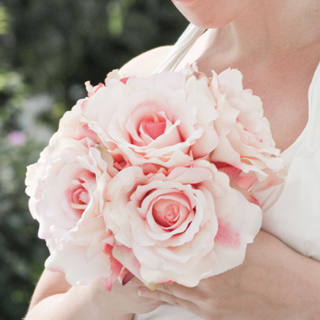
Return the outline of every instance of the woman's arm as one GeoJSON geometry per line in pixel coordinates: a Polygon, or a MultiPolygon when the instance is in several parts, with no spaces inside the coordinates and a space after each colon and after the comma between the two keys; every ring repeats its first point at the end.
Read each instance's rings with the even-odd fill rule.
{"type": "Polygon", "coordinates": [[[150,291],[145,288],[141,288],[139,295],[151,298],[158,299],[171,304],[178,305],[187,310],[198,315],[204,319],[253,320],[259,319],[264,320],[276,319],[287,320],[311,320],[320,318],[320,263],[297,253],[289,248],[278,239],[265,232],[261,231],[253,244],[248,247],[246,261],[240,266],[223,274],[204,280],[195,288],[187,288],[177,285],[161,285],[157,291],[150,291]]]}

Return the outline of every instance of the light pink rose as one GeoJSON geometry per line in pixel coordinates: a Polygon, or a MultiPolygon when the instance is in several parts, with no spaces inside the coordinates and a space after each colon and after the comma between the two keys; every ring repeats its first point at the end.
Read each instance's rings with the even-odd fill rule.
{"type": "Polygon", "coordinates": [[[188,72],[166,72],[159,74],[155,74],[147,78],[130,78],[123,79],[114,72],[106,81],[106,87],[99,88],[82,107],[82,114],[81,121],[87,125],[99,137],[100,141],[111,153],[116,150],[121,152],[130,165],[141,165],[145,163],[152,163],[167,167],[189,164],[195,159],[205,157],[218,145],[218,138],[212,123],[218,116],[212,96],[208,87],[208,79],[200,79],[188,72]]]}
{"type": "Polygon", "coordinates": [[[178,167],[168,171],[161,169],[156,173],[148,173],[146,166],[145,173],[141,167],[129,167],[118,173],[111,181],[107,193],[107,198],[112,201],[106,203],[104,213],[107,224],[114,233],[116,241],[113,251],[114,256],[131,272],[151,287],[155,284],[167,282],[175,282],[189,287],[196,286],[201,279],[221,273],[242,263],[244,258],[247,244],[252,242],[261,225],[261,210],[258,206],[248,202],[241,193],[230,187],[228,175],[218,172],[214,165],[204,160],[199,160],[190,167],[178,167]]]}
{"type": "Polygon", "coordinates": [[[268,120],[263,115],[263,108],[262,103],[259,97],[253,95],[251,90],[243,90],[242,75],[238,70],[232,69],[227,69],[218,75],[214,74],[210,86],[213,95],[217,103],[217,110],[219,113],[219,117],[215,122],[215,128],[218,133],[220,141],[218,147],[211,153],[211,161],[225,163],[240,169],[245,173],[254,173],[260,180],[266,178],[269,173],[280,171],[283,166],[283,160],[279,158],[280,150],[275,148],[275,144],[272,137],[268,120]]]}
{"type": "Polygon", "coordinates": [[[97,144],[98,144],[98,137],[93,131],[89,129],[87,124],[82,122],[81,119],[82,114],[81,111],[85,106],[91,96],[92,97],[103,85],[102,83],[95,87],[91,86],[90,82],[86,82],[86,89],[88,93],[88,97],[78,100],[75,106],[71,110],[66,112],[60,120],[59,123],[59,127],[57,131],[51,138],[49,144],[51,144],[56,140],[60,138],[72,138],[77,140],[81,140],[87,138],[89,138],[97,144]]]}
{"type": "Polygon", "coordinates": [[[58,138],[51,143],[42,153],[38,162],[28,167],[26,182],[27,187],[26,192],[30,196],[29,205],[32,216],[40,222],[39,237],[46,240],[51,254],[46,263],[46,268],[63,271],[68,282],[73,285],[84,284],[96,277],[106,278],[106,282],[115,281],[114,276],[120,272],[121,265],[114,262],[110,254],[109,246],[113,247],[114,241],[113,234],[107,228],[102,213],[104,202],[104,194],[108,183],[116,172],[113,166],[112,157],[104,151],[98,149],[90,139],[76,140],[68,138],[58,138]]]}

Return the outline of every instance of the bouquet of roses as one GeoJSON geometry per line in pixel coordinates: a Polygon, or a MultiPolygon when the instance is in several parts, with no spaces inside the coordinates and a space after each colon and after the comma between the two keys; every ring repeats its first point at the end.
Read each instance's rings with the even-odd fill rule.
{"type": "Polygon", "coordinates": [[[278,173],[283,166],[271,135],[268,121],[264,118],[261,100],[242,87],[242,76],[239,71],[229,69],[218,75],[214,73],[211,78],[197,71],[196,65],[180,71],[170,71],[154,74],[146,78],[123,78],[117,70],[109,74],[104,83],[94,87],[86,83],[88,97],[79,101],[71,111],[66,112],[60,122],[59,128],[43,151],[38,162],[28,167],[26,182],[32,216],[40,222],[39,237],[46,240],[50,255],[46,262],[47,269],[63,271],[68,282],[73,285],[86,284],[96,277],[103,277],[106,288],[110,289],[115,280],[129,274],[138,278],[150,287],[160,283],[176,282],[189,287],[196,286],[200,280],[226,271],[243,263],[247,244],[252,242],[261,227],[262,213],[258,203],[250,192],[254,183],[264,180],[265,187],[281,182],[278,173]]]}

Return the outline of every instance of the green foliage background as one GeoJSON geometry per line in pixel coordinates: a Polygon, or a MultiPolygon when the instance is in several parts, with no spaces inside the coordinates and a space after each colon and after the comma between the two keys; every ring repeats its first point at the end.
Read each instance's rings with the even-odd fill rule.
{"type": "Polygon", "coordinates": [[[21,319],[25,314],[35,285],[42,271],[44,262],[48,254],[44,241],[37,239],[38,224],[30,216],[27,205],[28,199],[24,192],[24,179],[27,165],[37,161],[40,152],[47,142],[51,134],[57,129],[58,121],[64,112],[72,107],[78,99],[85,95],[83,83],[89,79],[93,85],[103,81],[106,74],[113,69],[121,67],[124,63],[141,52],[160,45],[172,44],[187,25],[185,20],[168,0],[49,0],[0,0],[0,320],[12,320],[21,319]]]}

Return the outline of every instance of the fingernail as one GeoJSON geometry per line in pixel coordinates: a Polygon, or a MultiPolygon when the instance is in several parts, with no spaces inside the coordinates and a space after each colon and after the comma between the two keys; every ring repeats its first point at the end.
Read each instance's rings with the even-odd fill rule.
{"type": "Polygon", "coordinates": [[[139,288],[138,291],[138,296],[141,296],[142,297],[147,295],[146,289],[144,288],[139,288]]]}

